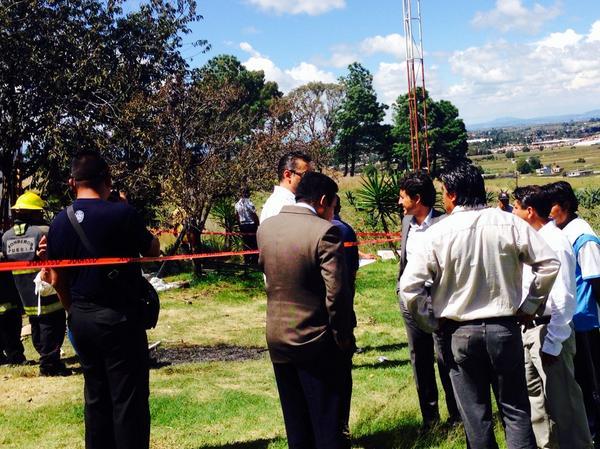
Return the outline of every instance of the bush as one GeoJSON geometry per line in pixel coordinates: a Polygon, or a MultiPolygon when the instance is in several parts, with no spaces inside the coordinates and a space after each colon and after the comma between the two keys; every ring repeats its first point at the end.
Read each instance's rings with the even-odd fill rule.
{"type": "Polygon", "coordinates": [[[516,165],[516,168],[519,173],[524,174],[528,174],[532,172],[532,169],[530,165],[526,159],[519,159],[516,165]]]}
{"type": "Polygon", "coordinates": [[[526,146],[522,148],[522,151],[525,152],[529,152],[531,151],[529,147],[527,146],[526,146]]]}
{"type": "Polygon", "coordinates": [[[512,159],[516,156],[515,155],[514,151],[510,150],[507,150],[505,154],[506,158],[511,159],[512,159]]]}
{"type": "Polygon", "coordinates": [[[533,171],[534,170],[542,167],[542,164],[540,158],[536,156],[532,156],[528,158],[528,163],[532,170],[533,171]]]}
{"type": "Polygon", "coordinates": [[[579,158],[573,162],[577,163],[584,163],[587,161],[583,158],[579,158]]]}

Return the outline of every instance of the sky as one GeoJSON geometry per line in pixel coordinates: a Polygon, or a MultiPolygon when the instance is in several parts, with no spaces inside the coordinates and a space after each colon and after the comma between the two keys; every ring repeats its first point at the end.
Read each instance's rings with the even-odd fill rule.
{"type": "MultiPolygon", "coordinates": [[[[467,125],[485,122],[502,117],[527,118],[585,112],[600,108],[600,0],[421,0],[426,87],[435,100],[446,99],[455,104],[467,125]]],[[[184,37],[182,52],[192,67],[200,66],[218,54],[233,54],[250,70],[263,70],[268,80],[276,81],[283,93],[311,81],[334,82],[347,72],[347,65],[357,60],[372,72],[374,85],[380,101],[389,105],[407,90],[402,0],[198,0],[198,8],[204,19],[192,25],[192,33],[184,37]],[[213,48],[202,55],[189,43],[196,39],[207,39],[213,48]]]]}

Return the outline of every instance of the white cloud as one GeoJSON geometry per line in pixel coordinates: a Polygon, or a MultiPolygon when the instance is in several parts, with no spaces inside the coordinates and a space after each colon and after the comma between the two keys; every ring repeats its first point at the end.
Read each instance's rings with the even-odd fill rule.
{"type": "Polygon", "coordinates": [[[451,70],[458,78],[453,84],[444,88],[442,95],[455,103],[467,121],[476,122],[503,116],[529,117],[551,115],[597,108],[600,104],[600,50],[600,39],[594,39],[599,25],[594,24],[588,35],[580,35],[569,29],[563,32],[552,33],[533,43],[510,43],[503,41],[457,51],[449,58],[451,70]]]}
{"type": "Polygon", "coordinates": [[[589,33],[587,38],[587,42],[600,42],[600,20],[594,22],[589,33]]]}
{"type": "Polygon", "coordinates": [[[524,6],[522,0],[496,0],[496,5],[494,9],[484,12],[477,12],[471,22],[475,26],[480,28],[489,27],[496,28],[503,32],[507,32],[513,30],[518,30],[531,33],[535,33],[539,32],[544,23],[557,17],[561,12],[560,0],[555,2],[552,6],[546,7],[536,3],[529,9],[524,6]]]}
{"type": "Polygon", "coordinates": [[[576,45],[584,36],[577,34],[573,29],[568,29],[564,32],[552,33],[547,37],[537,42],[538,47],[549,47],[554,48],[563,49],[567,47],[576,45]]]}
{"type": "Polygon", "coordinates": [[[362,52],[369,55],[377,53],[385,53],[393,55],[399,58],[404,58],[406,53],[404,37],[401,34],[393,33],[385,36],[379,35],[367,38],[362,41],[359,46],[362,52]]]}
{"type": "Polygon", "coordinates": [[[252,26],[247,26],[242,29],[242,33],[250,35],[254,35],[262,33],[261,32],[259,29],[254,26],[250,25],[252,26]]]}
{"type": "Polygon", "coordinates": [[[322,14],[334,9],[340,9],[346,6],[346,0],[248,0],[250,4],[257,6],[261,9],[267,11],[274,12],[278,14],[302,14],[317,15],[322,14]]]}
{"type": "Polygon", "coordinates": [[[241,42],[239,45],[240,49],[250,54],[254,57],[259,57],[260,55],[260,53],[255,50],[248,42],[241,42]]]}
{"type": "Polygon", "coordinates": [[[265,78],[270,81],[275,81],[283,92],[287,92],[299,86],[312,81],[318,81],[330,83],[335,82],[336,78],[333,73],[320,70],[316,65],[305,62],[301,62],[293,67],[285,70],[278,67],[272,60],[256,51],[248,42],[241,42],[240,48],[251,55],[249,59],[242,63],[248,70],[256,71],[261,70],[265,73],[265,78]]]}
{"type": "Polygon", "coordinates": [[[331,57],[322,63],[337,68],[344,68],[356,61],[362,61],[364,57],[376,54],[388,54],[396,57],[399,59],[404,59],[406,54],[404,38],[401,34],[393,33],[384,36],[379,35],[368,37],[358,43],[353,45],[347,44],[339,44],[331,48],[331,57]]]}

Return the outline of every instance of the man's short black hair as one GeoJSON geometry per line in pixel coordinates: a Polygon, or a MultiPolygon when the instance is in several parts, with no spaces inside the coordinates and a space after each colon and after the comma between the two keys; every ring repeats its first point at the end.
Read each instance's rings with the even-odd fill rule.
{"type": "Polygon", "coordinates": [[[570,184],[565,181],[559,181],[544,186],[543,188],[547,195],[548,195],[551,206],[557,204],[562,208],[573,214],[577,212],[579,203],[577,198],[570,184]]]}
{"type": "Polygon", "coordinates": [[[97,186],[108,178],[110,174],[109,166],[99,152],[92,150],[82,150],[73,157],[71,165],[71,177],[77,182],[81,182],[89,184],[91,186],[97,186]]]}
{"type": "Polygon", "coordinates": [[[484,181],[480,170],[472,164],[468,163],[459,163],[446,168],[439,176],[440,181],[444,184],[446,191],[456,195],[456,206],[473,206],[486,205],[487,201],[484,181]]]}
{"type": "Polygon", "coordinates": [[[312,161],[311,157],[304,153],[298,151],[294,151],[284,154],[280,159],[278,165],[277,172],[279,181],[283,181],[285,170],[296,170],[296,162],[298,159],[302,160],[308,164],[312,161]]]}
{"type": "Polygon", "coordinates": [[[316,203],[320,200],[322,196],[325,196],[328,204],[330,205],[338,191],[338,187],[335,181],[329,177],[321,173],[315,172],[307,172],[302,178],[297,188],[295,197],[297,202],[316,203]]]}
{"type": "Polygon", "coordinates": [[[532,207],[541,218],[548,219],[552,205],[549,197],[546,191],[540,185],[529,185],[515,189],[513,193],[514,198],[520,203],[523,208],[532,207]]]}
{"type": "Polygon", "coordinates": [[[338,216],[341,210],[341,200],[338,194],[335,195],[337,201],[334,209],[334,214],[338,216]]]}
{"type": "Polygon", "coordinates": [[[414,200],[419,194],[422,204],[428,207],[432,207],[435,205],[436,191],[432,179],[428,174],[422,173],[409,173],[401,180],[399,189],[404,191],[414,200]]]}

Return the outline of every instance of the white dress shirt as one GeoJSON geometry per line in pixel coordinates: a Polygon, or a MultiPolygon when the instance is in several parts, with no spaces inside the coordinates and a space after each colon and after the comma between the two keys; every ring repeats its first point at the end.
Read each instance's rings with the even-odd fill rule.
{"type": "Polygon", "coordinates": [[[534,314],[546,300],[558,271],[560,264],[554,253],[534,229],[521,219],[496,208],[475,207],[471,208],[458,206],[440,223],[431,227],[425,232],[422,251],[417,251],[409,261],[400,281],[400,292],[402,300],[424,330],[436,330],[437,319],[442,317],[458,321],[463,321],[515,315],[518,309],[529,314],[534,314]],[[532,265],[534,277],[527,296],[521,305],[521,294],[523,263],[532,265]],[[431,303],[433,317],[428,311],[426,286],[431,284],[431,303]]]}
{"type": "Polygon", "coordinates": [[[422,248],[423,244],[422,240],[426,230],[431,226],[432,215],[433,213],[433,207],[429,212],[429,213],[424,220],[420,225],[416,222],[414,215],[410,224],[406,241],[406,259],[409,260],[416,250],[417,252],[422,248]]]}
{"type": "Polygon", "coordinates": [[[275,186],[273,192],[263,206],[260,217],[260,223],[263,223],[267,219],[278,214],[285,205],[296,205],[295,194],[286,188],[279,186],[275,186]]]}
{"type": "MultiPolygon", "coordinates": [[[[556,356],[560,354],[563,342],[571,335],[572,329],[570,325],[576,308],[575,283],[575,258],[572,247],[564,233],[551,221],[546,224],[538,231],[545,241],[555,253],[561,265],[556,279],[548,298],[543,316],[550,316],[550,321],[547,326],[547,332],[542,347],[543,352],[556,356]]],[[[523,299],[527,295],[533,278],[532,269],[525,265],[523,277],[523,299]]]]}

